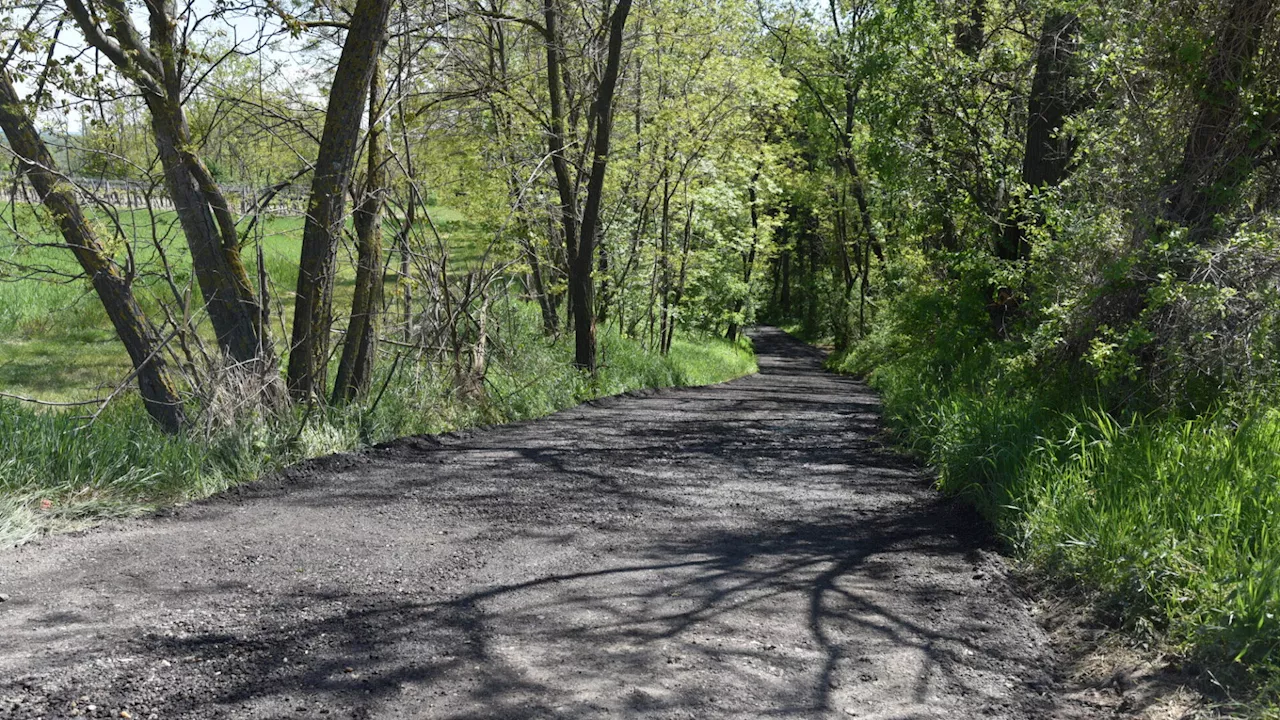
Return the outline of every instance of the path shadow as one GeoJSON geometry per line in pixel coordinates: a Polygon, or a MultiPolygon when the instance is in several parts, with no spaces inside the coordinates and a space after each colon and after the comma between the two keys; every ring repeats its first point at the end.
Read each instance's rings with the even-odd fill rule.
{"type": "MultiPolygon", "coordinates": [[[[824,717],[867,702],[901,709],[895,717],[940,717],[928,707],[947,701],[996,717],[1035,717],[1045,674],[1020,598],[1003,579],[987,577],[990,536],[974,513],[933,493],[926,473],[878,441],[877,401],[862,383],[821,372],[821,353],[771,329],[754,335],[762,373],[730,383],[605,401],[537,421],[435,438],[411,438],[370,453],[312,462],[153,524],[148,535],[98,535],[97,554],[119,560],[133,614],[94,620],[86,610],[43,656],[42,674],[75,678],[54,688],[63,703],[92,692],[107,707],[157,707],[161,717],[431,717],[435,718],[824,717]],[[315,578],[293,574],[292,561],[333,565],[315,578]],[[310,555],[334,551],[334,536],[351,544],[342,558],[310,555]],[[233,532],[245,563],[222,556],[233,532]],[[156,565],[190,580],[177,587],[156,565]],[[297,542],[290,555],[265,543],[297,542]],[[458,528],[470,534],[460,541],[443,534],[458,528]],[[423,536],[439,531],[440,549],[423,536]],[[76,634],[107,638],[97,645],[76,634]]],[[[0,698],[21,689],[22,678],[0,682],[0,698]]]]}
{"type": "MultiPolygon", "coordinates": [[[[629,712],[697,713],[716,706],[736,712],[806,716],[832,711],[834,690],[856,678],[858,660],[884,643],[917,649],[924,660],[912,681],[914,700],[924,704],[940,678],[963,685],[972,670],[1026,661],[1026,657],[982,641],[981,619],[972,618],[937,624],[921,614],[921,608],[952,605],[961,598],[954,589],[903,579],[899,558],[962,558],[983,548],[985,541],[967,510],[940,500],[903,515],[798,520],[743,530],[673,533],[601,567],[533,577],[450,596],[432,596],[407,587],[396,593],[300,593],[277,598],[259,614],[271,621],[167,637],[149,634],[130,643],[132,652],[172,667],[195,668],[211,682],[207,693],[173,699],[166,715],[209,716],[209,709],[314,712],[327,708],[355,717],[385,709],[384,705],[440,698],[438,717],[469,718],[599,717],[602,707],[580,700],[582,680],[557,680],[590,674],[590,682],[642,686],[680,678],[680,665],[714,666],[720,689],[676,682],[676,691],[657,697],[637,692],[629,712]],[[758,664],[795,672],[801,683],[772,693],[765,704],[726,708],[723,688],[752,685],[758,664]],[[741,629],[762,623],[795,624],[806,637],[788,640],[810,648],[799,653],[742,635],[718,646],[698,643],[731,628],[741,629]],[[897,578],[893,596],[874,589],[897,578]]],[[[125,699],[136,679],[123,678],[111,693],[125,699]]]]}

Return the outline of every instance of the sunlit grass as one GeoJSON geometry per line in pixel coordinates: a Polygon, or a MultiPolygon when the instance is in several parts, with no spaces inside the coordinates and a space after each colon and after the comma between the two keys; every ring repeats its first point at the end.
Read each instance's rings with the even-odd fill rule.
{"type": "MultiPolygon", "coordinates": [[[[109,393],[130,373],[130,363],[88,281],[74,278],[80,271],[69,249],[54,246],[62,241],[53,227],[29,206],[0,207],[0,391],[55,402],[88,400],[109,393]]],[[[173,303],[172,291],[161,275],[162,265],[156,245],[159,240],[179,289],[191,282],[190,255],[179,235],[175,213],[123,210],[113,220],[97,210],[90,216],[103,241],[110,244],[122,266],[128,261],[130,244],[137,274],[134,289],[145,311],[158,313],[159,302],[173,303]]],[[[280,348],[291,330],[303,225],[302,217],[263,216],[259,226],[247,234],[243,254],[249,275],[257,283],[259,246],[268,281],[272,317],[271,332],[280,348]]],[[[459,273],[481,261],[487,241],[485,230],[472,226],[460,212],[443,207],[427,209],[450,250],[450,266],[459,273]]],[[[349,306],[354,289],[354,265],[341,257],[334,293],[335,312],[341,317],[349,306]]],[[[396,276],[389,273],[387,293],[393,293],[396,276]]],[[[390,222],[382,235],[389,242],[394,233],[390,222]]],[[[208,325],[200,327],[204,339],[213,341],[208,325]]]]}
{"type": "Polygon", "coordinates": [[[552,342],[541,336],[536,307],[514,306],[499,351],[495,350],[482,396],[460,394],[448,367],[401,364],[390,379],[386,362],[373,386],[387,388],[375,407],[291,411],[278,417],[250,417],[211,433],[169,436],[159,432],[132,395],[109,407],[104,415],[90,425],[81,411],[39,412],[16,402],[0,401],[0,511],[0,543],[15,544],[47,530],[74,527],[109,517],[135,515],[159,506],[201,498],[305,458],[358,448],[396,437],[541,416],[593,398],[641,388],[719,382],[754,371],[755,365],[750,349],[715,338],[678,335],[668,358],[649,351],[605,327],[600,335],[605,364],[595,379],[571,367],[572,338],[552,342]]]}
{"type": "Polygon", "coordinates": [[[944,374],[908,357],[879,366],[870,379],[884,394],[887,414],[903,442],[919,451],[936,470],[942,490],[972,499],[1031,568],[1075,591],[1088,591],[1100,608],[1141,640],[1183,655],[1212,670],[1218,681],[1260,689],[1263,704],[1280,699],[1280,460],[1280,411],[1266,408],[1228,408],[1197,417],[1114,417],[1078,389],[1028,388],[989,372],[990,361],[958,362],[944,374]]]}

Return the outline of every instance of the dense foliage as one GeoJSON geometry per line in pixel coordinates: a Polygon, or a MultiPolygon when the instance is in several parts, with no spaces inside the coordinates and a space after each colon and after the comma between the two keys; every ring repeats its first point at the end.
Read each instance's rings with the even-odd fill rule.
{"type": "Polygon", "coordinates": [[[1280,356],[1276,263],[1280,231],[1280,29],[1274,2],[1071,3],[920,2],[910,0],[781,12],[768,24],[774,58],[801,86],[788,131],[803,150],[798,181],[783,192],[789,203],[767,303],[771,313],[810,337],[828,337],[836,344],[835,368],[870,375],[901,438],[935,466],[943,489],[972,498],[1004,537],[1042,572],[1094,597],[1112,619],[1203,662],[1221,683],[1255,683],[1275,693],[1280,632],[1280,553],[1275,522],[1280,493],[1275,405],[1280,356]]]}

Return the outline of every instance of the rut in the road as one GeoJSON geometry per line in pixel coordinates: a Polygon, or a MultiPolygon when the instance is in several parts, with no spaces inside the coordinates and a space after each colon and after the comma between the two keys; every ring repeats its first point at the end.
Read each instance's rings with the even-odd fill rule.
{"type": "Polygon", "coordinates": [[[0,657],[0,717],[61,717],[94,708],[115,717],[201,718],[336,717],[375,718],[808,718],[1039,718],[1049,714],[1050,650],[973,515],[933,493],[927,476],[877,442],[877,402],[865,385],[821,371],[819,354],[771,328],[755,332],[761,374],[718,386],[662,391],[601,401],[536,421],[436,438],[407,439],[364,454],[308,463],[270,481],[157,518],[45,541],[0,556],[0,657]]]}

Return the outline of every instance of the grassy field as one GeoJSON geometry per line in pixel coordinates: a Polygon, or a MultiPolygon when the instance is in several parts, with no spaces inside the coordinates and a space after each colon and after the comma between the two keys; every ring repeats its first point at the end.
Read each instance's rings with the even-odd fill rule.
{"type": "MultiPolygon", "coordinates": [[[[271,416],[254,413],[217,422],[203,422],[189,434],[168,437],[156,429],[133,394],[125,394],[90,425],[81,409],[54,410],[0,397],[0,544],[16,543],[46,531],[80,527],[108,517],[135,515],[163,505],[204,497],[308,457],[349,450],[396,437],[540,416],[595,397],[646,387],[702,384],[729,379],[755,370],[750,348],[713,338],[678,335],[668,357],[652,352],[604,327],[600,335],[601,372],[591,378],[571,368],[572,337],[551,341],[543,336],[538,308],[509,296],[493,306],[494,328],[483,394],[461,393],[449,369],[414,363],[382,363],[373,387],[385,389],[374,407],[296,409],[271,416]]],[[[74,260],[64,247],[31,247],[0,230],[0,357],[0,391],[61,402],[102,396],[128,374],[129,363],[86,281],[26,275],[14,269],[22,265],[74,275],[74,260]]],[[[270,218],[258,239],[273,291],[278,338],[290,320],[301,229],[299,218],[270,218]]],[[[485,232],[444,207],[434,212],[437,229],[450,248],[450,266],[460,271],[483,256],[485,232]]],[[[139,269],[154,268],[158,260],[150,240],[151,227],[140,213],[120,217],[137,239],[134,254],[139,269]]],[[[135,288],[145,306],[156,308],[156,294],[169,291],[157,276],[140,273],[135,288]]],[[[42,244],[57,240],[21,209],[16,220],[26,238],[42,244]]],[[[189,260],[177,242],[166,252],[179,281],[185,282],[189,260]]],[[[353,271],[345,269],[335,291],[336,308],[346,307],[352,291],[353,271]]],[[[176,231],[172,214],[159,216],[154,227],[161,238],[176,231]]],[[[256,246],[245,252],[256,274],[256,246]]]]}
{"type": "MultiPolygon", "coordinates": [[[[87,280],[67,279],[79,273],[77,264],[67,248],[50,246],[61,242],[59,235],[26,206],[0,209],[0,391],[57,402],[86,400],[108,394],[130,371],[129,361],[87,280]],[[16,222],[22,240],[11,230],[16,222]]],[[[180,286],[189,282],[189,254],[179,236],[175,214],[168,212],[156,213],[154,225],[148,212],[121,211],[115,221],[98,212],[92,219],[106,241],[117,226],[129,235],[139,276],[134,289],[147,312],[156,312],[159,297],[172,302],[172,293],[159,274],[162,264],[154,246],[159,239],[180,286]]],[[[251,276],[257,277],[258,242],[271,286],[274,338],[287,338],[291,327],[303,218],[264,216],[260,232],[254,232],[243,252],[251,276]]],[[[481,259],[487,234],[450,208],[428,208],[443,240],[451,245],[450,265],[460,269],[481,259]]],[[[341,263],[335,290],[335,308],[339,313],[349,306],[354,284],[354,271],[349,263],[341,263]]],[[[121,239],[113,243],[122,264],[128,259],[121,239]]],[[[389,276],[388,293],[394,290],[394,276],[389,276]]]]}

